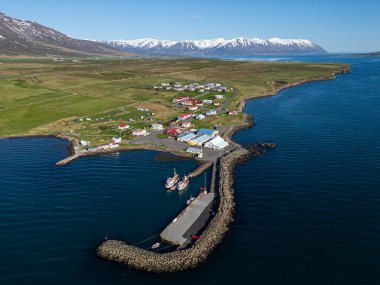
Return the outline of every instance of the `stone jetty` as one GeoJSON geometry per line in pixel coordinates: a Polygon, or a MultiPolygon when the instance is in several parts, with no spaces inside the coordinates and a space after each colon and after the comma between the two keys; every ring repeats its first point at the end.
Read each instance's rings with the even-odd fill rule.
{"type": "Polygon", "coordinates": [[[166,253],[158,253],[139,248],[128,244],[124,241],[114,240],[109,240],[105,241],[98,247],[96,251],[99,256],[109,260],[121,263],[135,269],[159,273],[181,271],[196,267],[202,263],[222,240],[228,231],[233,218],[234,206],[234,196],[232,187],[233,183],[233,169],[236,164],[244,162],[253,154],[249,151],[241,147],[220,158],[219,189],[220,200],[218,210],[215,216],[192,247],[182,250],[166,253]]]}

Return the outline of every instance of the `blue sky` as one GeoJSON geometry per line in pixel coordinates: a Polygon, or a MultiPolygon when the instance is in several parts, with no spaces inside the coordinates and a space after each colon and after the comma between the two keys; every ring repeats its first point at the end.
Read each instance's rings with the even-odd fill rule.
{"type": "Polygon", "coordinates": [[[231,38],[242,36],[268,38],[272,37],[291,38],[304,38],[312,40],[331,52],[357,52],[376,51],[380,50],[380,0],[268,0],[264,1],[234,0],[228,1],[218,0],[78,0],[9,0],[0,2],[0,11],[17,18],[33,20],[77,38],[101,40],[106,39],[133,39],[147,37],[172,40],[196,39],[222,37],[231,38]]]}

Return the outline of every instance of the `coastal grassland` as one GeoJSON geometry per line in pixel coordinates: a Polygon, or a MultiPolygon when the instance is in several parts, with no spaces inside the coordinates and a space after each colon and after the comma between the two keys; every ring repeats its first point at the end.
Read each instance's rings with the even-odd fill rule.
{"type": "MultiPolygon", "coordinates": [[[[153,122],[165,123],[186,110],[173,107],[171,101],[181,93],[171,91],[157,91],[152,89],[153,85],[169,81],[191,82],[217,82],[230,87],[239,88],[239,94],[226,108],[234,110],[242,99],[270,93],[286,85],[309,80],[333,78],[333,74],[346,68],[345,64],[331,63],[294,63],[230,61],[211,59],[137,59],[129,60],[109,59],[64,60],[56,62],[51,59],[1,59],[0,72],[0,136],[35,134],[55,134],[59,132],[70,132],[79,137],[93,137],[99,140],[103,136],[111,136],[116,133],[115,127],[121,122],[126,122],[133,127],[147,126],[153,122]],[[146,114],[136,114],[136,108],[144,108],[156,114],[148,122],[146,114]],[[91,117],[91,121],[84,121],[84,117],[91,117]],[[126,121],[134,117],[134,122],[126,121]]],[[[243,116],[235,115],[231,116],[219,115],[197,123],[206,127],[215,124],[237,124],[243,116]]],[[[212,94],[203,96],[209,99],[212,94]]],[[[233,94],[226,94],[227,98],[233,94]]]]}

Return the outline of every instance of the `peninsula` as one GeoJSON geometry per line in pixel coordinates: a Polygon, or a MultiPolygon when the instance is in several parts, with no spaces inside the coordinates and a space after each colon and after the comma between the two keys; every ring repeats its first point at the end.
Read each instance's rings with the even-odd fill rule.
{"type": "Polygon", "coordinates": [[[238,129],[252,125],[252,119],[243,112],[245,101],[251,98],[272,95],[284,88],[310,81],[334,79],[337,74],[350,72],[347,65],[334,63],[291,63],[234,61],[203,59],[140,59],[58,58],[28,59],[2,58],[0,68],[0,137],[53,135],[69,139],[73,142],[73,155],[57,164],[63,165],[81,156],[132,149],[154,149],[189,156],[195,156],[204,163],[200,170],[213,164],[213,173],[215,192],[219,195],[217,212],[200,237],[189,247],[169,253],[157,253],[129,245],[124,241],[108,240],[102,243],[97,250],[99,256],[142,270],[158,272],[174,272],[198,266],[222,240],[229,228],[234,210],[234,199],[232,190],[234,165],[260,152],[257,148],[251,151],[231,141],[231,137],[238,129]]]}

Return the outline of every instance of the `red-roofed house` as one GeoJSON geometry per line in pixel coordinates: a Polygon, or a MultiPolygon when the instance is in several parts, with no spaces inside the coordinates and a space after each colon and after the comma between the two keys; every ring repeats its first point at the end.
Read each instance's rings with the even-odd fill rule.
{"type": "Polygon", "coordinates": [[[170,128],[166,130],[165,133],[172,136],[176,136],[182,132],[177,128],[170,128]]]}
{"type": "Polygon", "coordinates": [[[183,96],[181,97],[180,97],[173,99],[173,102],[180,102],[184,101],[189,100],[189,97],[187,96],[183,96]]]}
{"type": "Polygon", "coordinates": [[[124,124],[120,124],[118,127],[118,129],[123,130],[127,129],[131,126],[124,124]]]}
{"type": "Polygon", "coordinates": [[[190,114],[183,114],[179,116],[178,119],[179,120],[185,120],[192,117],[192,115],[190,114]]]}
{"type": "Polygon", "coordinates": [[[180,104],[187,106],[194,105],[192,104],[196,102],[196,99],[189,99],[185,101],[181,101],[183,102],[180,104]]]}

